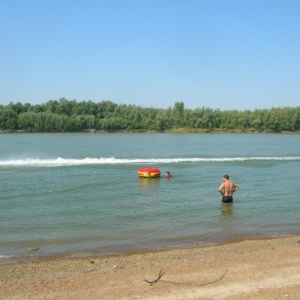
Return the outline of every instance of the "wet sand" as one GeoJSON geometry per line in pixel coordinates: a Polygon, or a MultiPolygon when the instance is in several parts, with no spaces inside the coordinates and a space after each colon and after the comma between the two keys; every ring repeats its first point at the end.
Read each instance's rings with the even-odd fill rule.
{"type": "Polygon", "coordinates": [[[59,257],[45,257],[35,261],[4,265],[0,265],[0,300],[13,299],[54,299],[59,300],[70,299],[75,300],[90,299],[156,299],[181,300],[194,299],[242,299],[300,299],[300,237],[296,236],[287,238],[238,241],[217,246],[138,253],[125,253],[113,256],[99,256],[81,258],[59,257]]]}

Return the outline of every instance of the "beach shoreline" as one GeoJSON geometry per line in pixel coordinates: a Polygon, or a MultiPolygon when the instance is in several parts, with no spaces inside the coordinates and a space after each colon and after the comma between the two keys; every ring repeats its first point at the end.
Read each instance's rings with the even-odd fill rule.
{"type": "Polygon", "coordinates": [[[300,292],[300,236],[296,235],[291,237],[259,239],[231,240],[219,245],[169,249],[151,251],[147,250],[127,251],[116,254],[75,257],[60,255],[39,257],[35,260],[0,265],[0,277],[1,299],[79,299],[192,299],[299,299],[300,292]]]}
{"type": "Polygon", "coordinates": [[[142,247],[123,247],[109,251],[101,249],[88,249],[76,251],[63,251],[55,253],[47,252],[46,253],[44,248],[37,245],[31,245],[31,247],[24,248],[24,254],[0,254],[0,265],[35,262],[46,260],[54,260],[63,258],[66,259],[76,259],[94,257],[102,258],[105,257],[111,257],[126,256],[138,254],[143,254],[161,252],[173,250],[179,250],[195,248],[211,247],[252,240],[264,240],[286,238],[296,236],[300,236],[300,232],[296,231],[288,233],[276,233],[267,235],[258,233],[246,235],[243,237],[236,235],[222,239],[217,239],[209,241],[186,241],[180,244],[176,243],[162,246],[142,247]]]}

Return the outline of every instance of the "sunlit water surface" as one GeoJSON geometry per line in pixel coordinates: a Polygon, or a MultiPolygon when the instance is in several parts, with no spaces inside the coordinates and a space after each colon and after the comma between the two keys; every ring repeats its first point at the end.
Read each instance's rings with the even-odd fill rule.
{"type": "Polygon", "coordinates": [[[111,253],[129,250],[215,244],[231,238],[267,237],[291,235],[300,232],[300,135],[268,134],[150,134],[119,133],[109,134],[65,134],[0,134],[0,179],[1,185],[0,208],[0,258],[4,260],[13,257],[27,257],[34,254],[26,249],[30,247],[39,247],[38,255],[70,253],[76,255],[92,253],[111,253]],[[240,191],[234,194],[234,205],[222,205],[218,188],[222,181],[222,174],[229,174],[231,179],[240,186],[240,191]],[[138,168],[151,167],[159,168],[163,174],[168,170],[174,175],[173,179],[146,179],[137,177],[138,168]]]}

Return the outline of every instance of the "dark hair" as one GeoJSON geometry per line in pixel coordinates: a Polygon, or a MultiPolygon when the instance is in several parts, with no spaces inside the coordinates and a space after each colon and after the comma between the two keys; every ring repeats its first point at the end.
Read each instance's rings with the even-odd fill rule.
{"type": "Polygon", "coordinates": [[[223,177],[229,180],[229,175],[223,175],[223,177]]]}
{"type": "Polygon", "coordinates": [[[171,173],[167,171],[166,174],[170,174],[171,173]]]}

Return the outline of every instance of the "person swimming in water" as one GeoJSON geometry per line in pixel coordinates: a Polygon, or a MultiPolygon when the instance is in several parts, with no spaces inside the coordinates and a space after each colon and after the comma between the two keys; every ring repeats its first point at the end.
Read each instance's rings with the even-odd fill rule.
{"type": "Polygon", "coordinates": [[[170,172],[167,171],[165,174],[165,178],[172,178],[173,177],[170,173],[170,172]]]}
{"type": "Polygon", "coordinates": [[[239,186],[233,182],[229,180],[229,176],[228,175],[224,175],[223,178],[223,183],[220,185],[219,190],[219,191],[222,196],[222,203],[231,203],[233,202],[233,198],[232,196],[234,192],[239,190],[239,186]]]}

